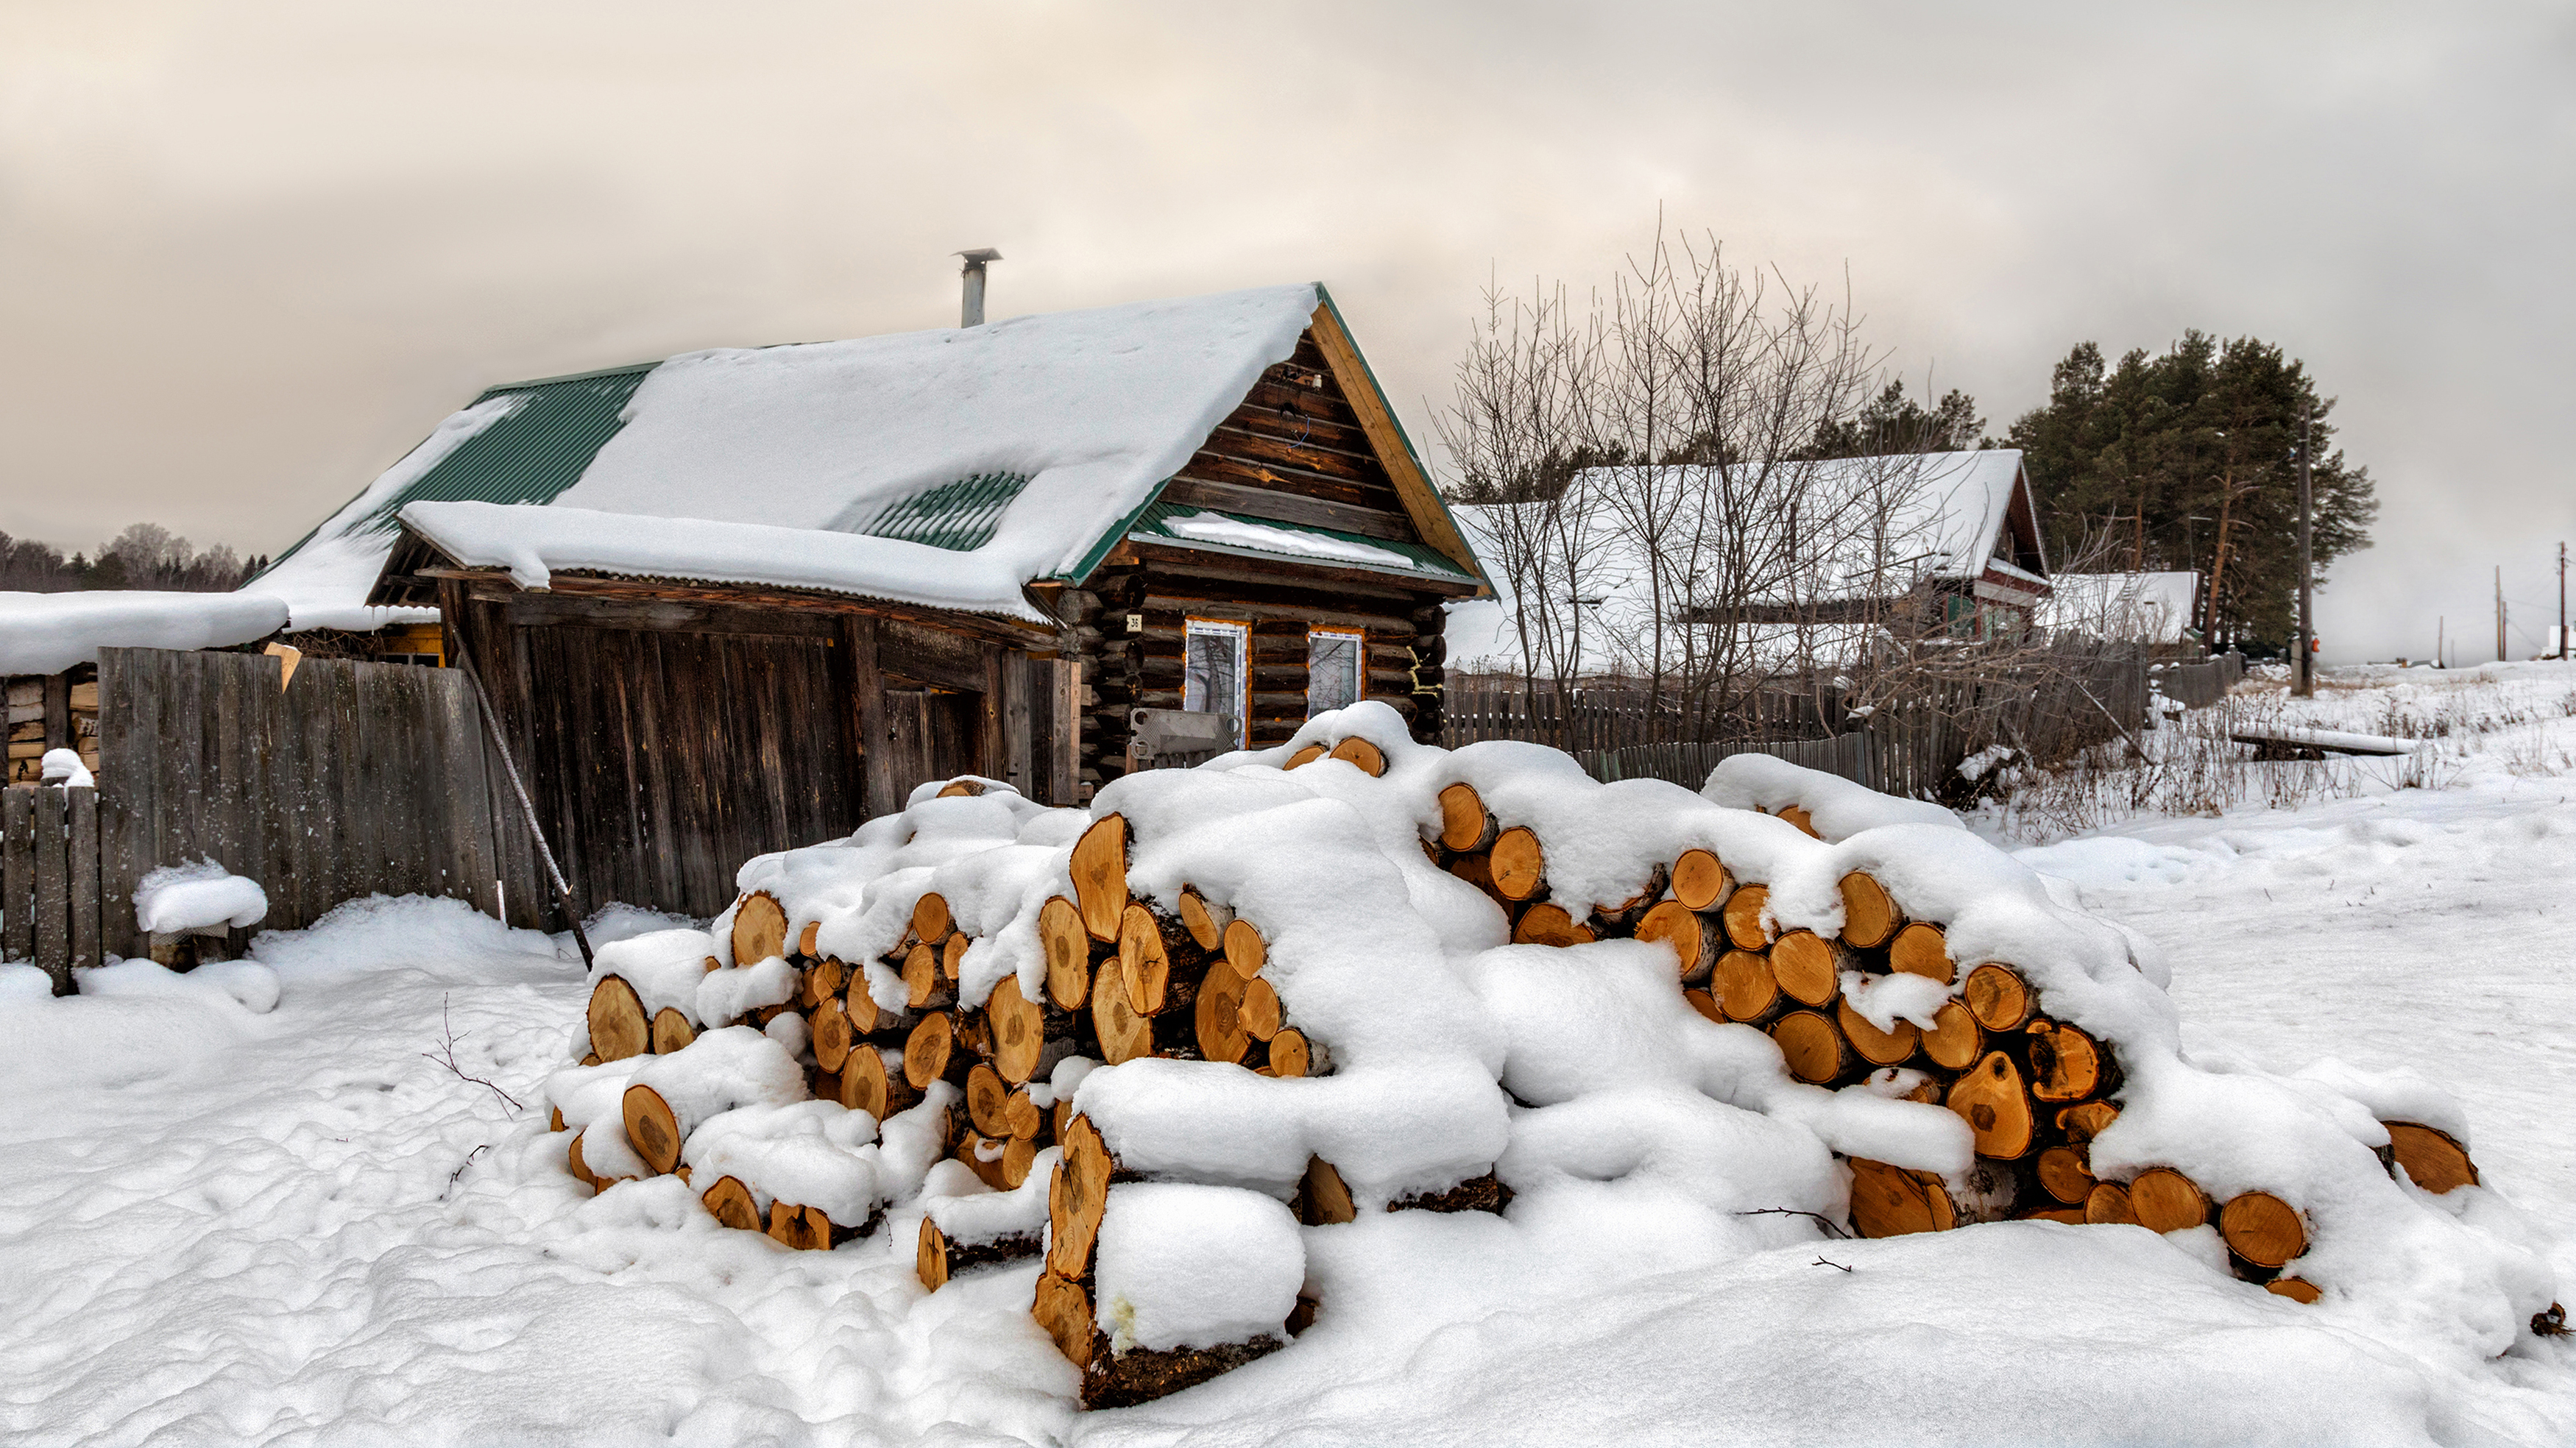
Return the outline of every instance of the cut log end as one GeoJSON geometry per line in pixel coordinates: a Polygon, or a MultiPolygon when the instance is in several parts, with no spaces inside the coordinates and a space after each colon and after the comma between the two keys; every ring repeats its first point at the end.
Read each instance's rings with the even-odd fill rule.
{"type": "Polygon", "coordinates": [[[2068,1146],[2054,1146],[2040,1153],[2035,1162],[2035,1174],[2040,1187],[2059,1203],[2079,1205],[2085,1202],[2097,1184],[2087,1164],[2086,1154],[2079,1148],[2068,1146]]]}
{"type": "Polygon", "coordinates": [[[2320,1300],[2323,1294],[2319,1288],[2303,1279],[2295,1277],[2281,1277],[2264,1284],[2266,1292],[2303,1304],[2312,1304],[2320,1300]]]}
{"type": "Polygon", "coordinates": [[[1874,1066],[1895,1066],[1911,1058],[1919,1046],[1921,1032],[1913,1023],[1901,1019],[1893,1022],[1893,1030],[1882,1031],[1854,1008],[1847,998],[1836,1002],[1836,1023],[1858,1057],[1874,1066]]]}
{"type": "Polygon", "coordinates": [[[2127,1186],[2131,1205],[2138,1223],[2160,1233],[2188,1230],[2208,1223],[2210,1212],[2210,1200],[2185,1174],[2166,1167],[2153,1167],[2140,1172],[2127,1186]]]}
{"type": "Polygon", "coordinates": [[[622,1117],[629,1143],[641,1159],[657,1174],[667,1174],[677,1166],[683,1138],[678,1119],[664,1098],[650,1086],[639,1084],[628,1086],[622,1098],[622,1117]]]}
{"type": "Polygon", "coordinates": [[[1016,975],[1006,975],[996,984],[986,1000],[984,1016],[991,1038],[991,1061],[1001,1079],[1015,1086],[1031,1080],[1045,1052],[1045,1023],[1042,1008],[1027,998],[1016,975]]]}
{"type": "Polygon", "coordinates": [[[2005,965],[1990,962],[1971,971],[1963,988],[1963,997],[1978,1024],[1989,1032],[2019,1031],[2029,1019],[2034,1007],[2032,993],[2018,972],[2005,965]]]}
{"type": "Polygon", "coordinates": [[[1307,1226],[1342,1224],[1356,1220],[1356,1209],[1344,1180],[1333,1166],[1319,1157],[1311,1157],[1300,1186],[1295,1205],[1300,1221],[1307,1226]]]}
{"type": "Polygon", "coordinates": [[[1535,898],[1544,887],[1545,867],[1544,852],[1536,833],[1526,827],[1515,827],[1498,834],[1488,858],[1494,889],[1506,899],[1520,903],[1535,898]]]}
{"type": "Polygon", "coordinates": [[[1921,1046],[1926,1059],[1944,1070],[1965,1071],[1984,1054],[1984,1034],[1966,1004],[1954,999],[1942,1004],[1935,1013],[1933,1028],[1922,1035],[1921,1046]]]}
{"type": "Polygon", "coordinates": [[[2465,1148],[2453,1137],[2438,1129],[2413,1123],[2383,1122],[2391,1137],[2390,1153],[2394,1167],[2403,1170],[2407,1178],[2424,1191],[2442,1195],[2463,1186],[2480,1185],[2479,1173],[2465,1148]]]}
{"type": "Polygon", "coordinates": [[[1222,936],[1225,959],[1237,974],[1248,980],[1257,978],[1266,966],[1267,942],[1259,929],[1250,922],[1238,916],[1226,925],[1222,936]]]}
{"type": "Polygon", "coordinates": [[[1439,839],[1442,846],[1454,852],[1470,852],[1489,848],[1498,832],[1496,823],[1473,786],[1460,781],[1443,788],[1437,798],[1441,819],[1439,839]]]}
{"type": "Polygon", "coordinates": [[[1296,1078],[1307,1076],[1313,1068],[1312,1048],[1304,1033],[1294,1028],[1282,1028],[1268,1044],[1268,1069],[1275,1077],[1296,1078]]]}
{"type": "Polygon", "coordinates": [[[1047,900],[1039,912],[1038,933],[1047,964],[1048,993],[1058,1006],[1070,1011],[1082,1008],[1089,995],[1091,971],[1091,940],[1074,901],[1058,895],[1047,900]]]}
{"type": "Polygon", "coordinates": [[[1700,912],[1718,908],[1728,896],[1732,883],[1729,873],[1714,853],[1705,849],[1694,848],[1683,852],[1670,870],[1670,886],[1673,898],[1689,910],[1700,912]]]}
{"type": "MultiPolygon", "coordinates": [[[[1717,959],[1716,942],[1701,915],[1676,900],[1668,899],[1650,906],[1636,926],[1634,939],[1665,943],[1675,951],[1678,980],[1694,984],[1707,978],[1717,959]]],[[[1550,906],[1535,907],[1532,913],[1550,906]]]]}
{"type": "Polygon", "coordinates": [[[1239,1010],[1239,1019],[1245,1032],[1256,1040],[1266,1042],[1274,1039],[1283,1027],[1284,1018],[1282,1004],[1274,987],[1266,979],[1255,979],[1244,983],[1239,1010]]]}
{"type": "Polygon", "coordinates": [[[831,1226],[827,1215],[818,1208],[795,1206],[782,1201],[772,1201],[767,1234],[792,1250],[828,1250],[831,1245],[831,1226]]]}
{"type": "Polygon", "coordinates": [[[826,1072],[839,1073],[853,1048],[854,1034],[847,1006],[840,997],[832,997],[816,1007],[809,1018],[812,1048],[818,1068],[826,1072]]]}
{"type": "Polygon", "coordinates": [[[2139,1225],[2139,1221],[2129,1194],[2122,1186],[2112,1183],[2098,1183],[2087,1196],[2084,1202],[2085,1221],[2089,1224],[2139,1225]]]}
{"type": "Polygon", "coordinates": [[[1221,960],[1211,965],[1199,986],[1193,1009],[1193,1025],[1199,1050],[1206,1060],[1231,1064],[1243,1062],[1253,1038],[1242,1024],[1247,983],[1229,964],[1221,960]]]}
{"type": "Polygon", "coordinates": [[[1770,947],[1774,932],[1762,919],[1767,905],[1767,885],[1746,885],[1735,890],[1724,903],[1721,918],[1730,943],[1739,950],[1760,951],[1770,947]]]}
{"type": "Polygon", "coordinates": [[[593,1052],[603,1061],[621,1060],[646,1053],[651,1047],[651,1026],[633,987],[619,976],[604,976],[593,990],[586,1014],[593,1052]]]}
{"type": "Polygon", "coordinates": [[[2307,1244],[2306,1227],[2298,1211],[2276,1195],[2254,1190],[2231,1198],[2219,1212],[2220,1233],[2233,1253],[2260,1268],[2278,1269],[2305,1252],[2307,1244]]]}
{"type": "Polygon", "coordinates": [[[1755,952],[1732,950],[1722,956],[1713,974],[1713,993],[1727,1020],[1756,1025],[1770,1018],[1778,1010],[1782,996],[1767,958],[1755,952]]]}
{"type": "Polygon", "coordinates": [[[737,906],[729,937],[736,966],[751,966],[769,958],[783,956],[788,934],[788,922],[781,903],[767,891],[756,891],[744,896],[737,906]]]}
{"type": "Polygon", "coordinates": [[[1835,1081],[1853,1064],[1848,1044],[1829,1018],[1812,1011],[1797,1011],[1781,1018],[1768,1028],[1791,1074],[1802,1082],[1821,1085],[1835,1081]]]}
{"type": "Polygon", "coordinates": [[[1795,1001],[1808,1006],[1823,1006],[1834,1000],[1839,990],[1839,973],[1844,963],[1844,954],[1835,944],[1811,932],[1799,930],[1782,935],[1768,953],[1772,971],[1782,991],[1795,1001]]]}
{"type": "Polygon", "coordinates": [[[1325,757],[1329,750],[1322,743],[1310,743],[1294,752],[1284,766],[1282,770],[1292,770],[1325,757]]]}
{"type": "Polygon", "coordinates": [[[1848,1164],[1853,1174],[1850,1214],[1854,1231],[1863,1238],[1881,1238],[1925,1232],[1949,1230],[1957,1225],[1957,1213],[1945,1186],[1937,1176],[1855,1157],[1848,1164]]]}
{"type": "Polygon", "coordinates": [[[947,1073],[954,1043],[953,1024],[946,1012],[932,1012],[921,1020],[907,1037],[903,1050],[904,1075],[908,1084],[916,1090],[925,1090],[932,1082],[942,1079],[947,1073]]]}
{"type": "Polygon", "coordinates": [[[1072,849],[1069,868],[1083,925],[1094,939],[1104,942],[1115,941],[1130,898],[1126,876],[1128,828],[1122,815],[1110,814],[1094,822],[1077,840],[1072,849]]]}
{"type": "Polygon", "coordinates": [[[1179,918],[1195,944],[1203,951],[1214,952],[1222,950],[1224,929],[1227,923],[1194,886],[1184,886],[1179,903],[1179,918]]]}
{"type": "Polygon", "coordinates": [[[1372,777],[1382,777],[1387,766],[1386,756],[1380,748],[1366,739],[1353,736],[1339,741],[1330,752],[1330,757],[1349,763],[1372,777]]]}
{"type": "Polygon", "coordinates": [[[1866,872],[1854,871],[1842,876],[1839,889],[1846,909],[1842,938],[1851,945],[1860,948],[1874,948],[1886,943],[1896,930],[1901,916],[1892,898],[1882,885],[1866,872]]]}
{"type": "Polygon", "coordinates": [[[1118,962],[1114,958],[1101,963],[1090,991],[1091,1018],[1105,1064],[1115,1065],[1153,1053],[1153,1028],[1150,1020],[1138,1014],[1130,1004],[1118,962]]]}
{"type": "Polygon", "coordinates": [[[1947,984],[1955,980],[1957,967],[1948,955],[1945,932],[1938,926],[1923,922],[1912,922],[1897,931],[1889,947],[1889,963],[1892,971],[1923,976],[1947,984]]]}
{"type": "Polygon", "coordinates": [[[1129,1004],[1141,1015],[1158,1015],[1164,1008],[1172,967],[1160,922],[1151,910],[1140,904],[1130,904],[1123,913],[1118,938],[1118,961],[1129,1004]]]}
{"type": "Polygon", "coordinates": [[[1032,1317],[1046,1330],[1064,1356],[1078,1368],[1089,1368],[1094,1354],[1097,1331],[1087,1295],[1079,1285],[1050,1269],[1040,1276],[1032,1306],[1032,1317]]]}
{"type": "Polygon", "coordinates": [[[2052,1104],[2078,1101],[2094,1095],[2103,1085],[2105,1054],[2087,1033],[2068,1025],[2043,1020],[2032,1022],[2027,1028],[2027,1052],[2032,1072],[2029,1088],[2034,1100],[2052,1104]]]}
{"type": "Polygon", "coordinates": [[[1562,947],[1591,943],[1599,937],[1588,924],[1574,920],[1566,910],[1552,903],[1542,903],[1524,910],[1514,925],[1512,939],[1515,944],[1536,944],[1562,947]]]}
{"type": "Polygon", "coordinates": [[[725,1226],[741,1230],[762,1231],[765,1227],[752,1195],[744,1183],[732,1176],[726,1175],[719,1178],[701,1197],[702,1203],[714,1218],[725,1226]]]}
{"type": "Polygon", "coordinates": [[[2031,1103],[2018,1066],[2002,1051],[1991,1051],[1951,1086],[1944,1104],[1967,1121],[1973,1133],[1976,1155],[2001,1160],[2017,1160],[2028,1154],[2033,1143],[2035,1126],[2031,1103]]]}

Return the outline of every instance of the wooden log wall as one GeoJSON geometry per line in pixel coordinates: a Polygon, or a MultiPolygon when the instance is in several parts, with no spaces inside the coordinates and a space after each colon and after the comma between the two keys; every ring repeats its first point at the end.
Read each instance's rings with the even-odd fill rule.
{"type": "Polygon", "coordinates": [[[1162,494],[1162,501],[1202,506],[1294,524],[1409,542],[1421,541],[1387,472],[1372,449],[1355,410],[1342,391],[1310,333],[1301,337],[1294,357],[1267,369],[1243,402],[1210,436],[1162,494]]]}
{"type": "Polygon", "coordinates": [[[351,897],[415,893],[463,899],[490,914],[505,903],[512,923],[534,924],[544,903],[533,855],[507,848],[526,837],[496,758],[490,757],[470,686],[461,673],[402,665],[307,659],[284,689],[279,658],[235,653],[108,649],[100,655],[102,765],[98,790],[103,948],[131,958],[149,952],[131,906],[136,883],[153,868],[208,858],[262,885],[270,902],[262,928],[301,928],[351,897]]]}
{"type": "Polygon", "coordinates": [[[1177,548],[1137,547],[1095,573],[1090,590],[1069,591],[1066,602],[1085,709],[1078,778],[1093,790],[1126,772],[1130,708],[1182,708],[1184,635],[1191,616],[1249,622],[1249,743],[1259,749],[1287,741],[1307,719],[1309,627],[1357,629],[1365,633],[1365,696],[1387,703],[1411,720],[1416,739],[1435,740],[1439,733],[1443,613],[1437,597],[1378,580],[1317,577],[1315,571],[1177,548]]]}

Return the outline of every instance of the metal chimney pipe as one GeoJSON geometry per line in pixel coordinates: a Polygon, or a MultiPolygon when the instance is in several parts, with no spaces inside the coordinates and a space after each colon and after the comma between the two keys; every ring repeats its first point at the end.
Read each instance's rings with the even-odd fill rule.
{"type": "Polygon", "coordinates": [[[961,313],[961,328],[971,328],[983,325],[985,309],[984,303],[987,264],[1003,259],[997,249],[979,248],[957,253],[963,260],[963,289],[961,313]]]}

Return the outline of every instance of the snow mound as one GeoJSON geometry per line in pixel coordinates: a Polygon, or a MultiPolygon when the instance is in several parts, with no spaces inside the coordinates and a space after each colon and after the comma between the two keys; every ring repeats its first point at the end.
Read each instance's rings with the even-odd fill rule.
{"type": "Polygon", "coordinates": [[[239,928],[255,924],[266,916],[268,903],[264,890],[254,881],[231,874],[209,858],[192,864],[159,867],[147,873],[135,888],[134,903],[139,927],[150,933],[173,933],[224,926],[239,928]]]}
{"type": "MultiPolygon", "coordinates": [[[[1922,1236],[1940,1280],[2015,1279],[2064,1251],[2062,1233],[2141,1227],[2206,1294],[2295,1313],[2399,1355],[2477,1363],[2527,1347],[2557,1290],[2539,1231],[2476,1175],[2465,1113],[2422,1078],[2326,1063],[2292,1077],[2189,1055],[2154,953],[1940,811],[1757,755],[1728,760],[1703,795],[1652,780],[1597,784],[1560,753],[1517,743],[1424,747],[1383,703],[1318,716],[1285,745],[1114,780],[1085,811],[1046,810],[989,781],[945,782],[845,839],[747,862],[739,901],[709,931],[640,937],[601,956],[656,999],[689,996],[704,1032],[671,1054],[574,1069],[547,1092],[596,1183],[636,1174],[610,1102],[652,1084],[678,1119],[691,1186],[719,1216],[805,1246],[917,1231],[925,1286],[963,1267],[1042,1254],[1029,1311],[1079,1370],[1086,1406],[1145,1402],[1275,1351],[1292,1358],[1350,1279],[1311,1264],[1349,1251],[1448,1252],[1495,1225],[1554,1244],[1550,1270],[1615,1280],[1655,1263],[1714,1272],[1839,1236],[1922,1236]]],[[[2124,1270],[2122,1251],[2080,1249],[2087,1270],[2124,1270]]]]}

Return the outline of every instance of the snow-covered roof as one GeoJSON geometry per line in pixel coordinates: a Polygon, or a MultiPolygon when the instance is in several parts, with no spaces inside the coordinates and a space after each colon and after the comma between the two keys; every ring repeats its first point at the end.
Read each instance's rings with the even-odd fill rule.
{"type": "MultiPolygon", "coordinates": [[[[298,621],[362,604],[395,541],[397,518],[439,546],[507,560],[524,581],[564,569],[826,589],[942,607],[1028,617],[1027,582],[1082,577],[1273,365],[1290,359],[1327,298],[1317,284],[1301,284],[1021,318],[975,327],[821,343],[687,353],[658,364],[500,390],[451,418],[260,580],[296,601],[298,621]],[[483,507],[528,503],[579,514],[575,520],[494,520],[483,507]]],[[[1318,561],[1352,563],[1358,543],[1320,549],[1318,561]]]]}
{"type": "Polygon", "coordinates": [[[271,594],[101,590],[52,593],[0,592],[0,675],[54,674],[82,663],[95,662],[101,647],[147,647],[182,650],[229,646],[252,641],[278,631],[288,623],[288,602],[271,594]]]}
{"type": "Polygon", "coordinates": [[[2167,644],[2183,642],[2191,627],[2198,583],[2196,571],[2057,575],[2053,595],[2039,612],[2042,625],[2052,630],[2077,632],[2103,639],[2167,644]]]}

